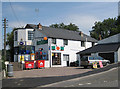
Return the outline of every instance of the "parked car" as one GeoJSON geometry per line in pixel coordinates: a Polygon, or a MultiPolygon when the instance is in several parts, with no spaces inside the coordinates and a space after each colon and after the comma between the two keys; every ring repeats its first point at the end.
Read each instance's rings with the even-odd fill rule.
{"type": "Polygon", "coordinates": [[[78,61],[71,62],[70,65],[71,67],[75,67],[79,66],[79,61],[77,60],[78,61]]]}
{"type": "Polygon", "coordinates": [[[81,59],[81,66],[85,67],[83,68],[88,68],[86,67],[91,66],[93,69],[93,63],[96,62],[97,64],[98,67],[99,65],[99,61],[101,61],[104,67],[105,66],[111,63],[110,62],[110,61],[103,58],[99,56],[83,56],[81,59]]]}

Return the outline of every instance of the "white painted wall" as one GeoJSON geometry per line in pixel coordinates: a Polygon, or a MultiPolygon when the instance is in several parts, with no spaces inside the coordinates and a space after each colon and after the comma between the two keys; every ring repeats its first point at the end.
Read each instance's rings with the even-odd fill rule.
{"type": "MultiPolygon", "coordinates": [[[[32,40],[28,40],[28,31],[33,31],[35,29],[20,29],[16,30],[18,34],[17,38],[18,36],[18,40],[16,41],[14,41],[14,47],[17,46],[19,46],[19,42],[20,42],[22,38],[24,42],[25,41],[26,41],[26,45],[32,45],[32,40]]],[[[15,30],[14,33],[15,35],[15,30]]],[[[14,38],[15,40],[15,37],[14,38]]]]}

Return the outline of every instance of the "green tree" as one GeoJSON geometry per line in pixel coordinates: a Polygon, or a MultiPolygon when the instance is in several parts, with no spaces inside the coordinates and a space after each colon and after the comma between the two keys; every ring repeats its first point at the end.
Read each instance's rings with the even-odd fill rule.
{"type": "Polygon", "coordinates": [[[64,23],[59,23],[61,24],[53,24],[49,26],[55,28],[60,28],[69,30],[74,31],[79,31],[78,25],[77,27],[75,24],[70,23],[69,25],[65,25],[64,23]]]}
{"type": "Polygon", "coordinates": [[[106,19],[102,22],[98,21],[100,22],[95,22],[94,26],[91,28],[94,30],[90,31],[90,36],[98,40],[100,40],[108,37],[116,34],[119,33],[120,24],[119,26],[118,23],[119,20],[115,18],[109,18],[107,19],[106,19]],[[117,22],[117,20],[118,20],[118,21],[117,22]]]}
{"type": "Polygon", "coordinates": [[[7,33],[7,39],[6,43],[9,47],[10,54],[9,57],[10,55],[10,60],[13,61],[14,59],[14,31],[18,29],[16,28],[15,27],[11,33],[7,33]]]}

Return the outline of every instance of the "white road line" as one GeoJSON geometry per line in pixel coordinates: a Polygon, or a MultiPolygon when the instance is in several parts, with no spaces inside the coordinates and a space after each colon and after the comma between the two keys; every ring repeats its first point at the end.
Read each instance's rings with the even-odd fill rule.
{"type": "Polygon", "coordinates": [[[85,83],[89,85],[92,83],[85,83]]]}
{"type": "Polygon", "coordinates": [[[93,76],[102,74],[112,71],[116,69],[119,69],[117,68],[114,68],[110,69],[110,70],[98,73],[86,76],[77,78],[67,80],[54,83],[41,86],[37,86],[40,87],[47,87],[59,84],[59,83],[63,83],[73,81],[82,79],[93,76]]]}
{"type": "Polygon", "coordinates": [[[103,81],[106,82],[108,81],[103,81]]]}
{"type": "Polygon", "coordinates": [[[80,86],[85,84],[78,84],[80,86]]]}

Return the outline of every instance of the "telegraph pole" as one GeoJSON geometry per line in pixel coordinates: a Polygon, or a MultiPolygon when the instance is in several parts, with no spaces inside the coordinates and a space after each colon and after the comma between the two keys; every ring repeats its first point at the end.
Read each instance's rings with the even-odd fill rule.
{"type": "Polygon", "coordinates": [[[7,25],[6,24],[8,20],[7,21],[5,17],[3,21],[4,27],[3,26],[4,30],[4,60],[6,60],[6,30],[7,26],[6,28],[7,25]]]}

